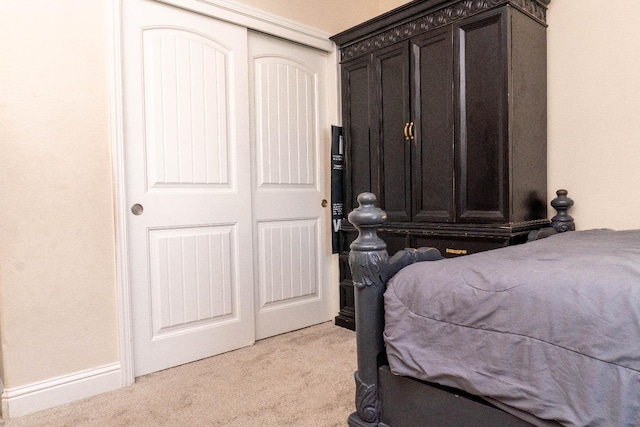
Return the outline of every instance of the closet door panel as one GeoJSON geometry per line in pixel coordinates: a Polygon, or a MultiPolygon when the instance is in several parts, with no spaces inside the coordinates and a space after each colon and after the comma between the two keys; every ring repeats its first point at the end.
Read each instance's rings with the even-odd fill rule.
{"type": "Polygon", "coordinates": [[[409,45],[405,42],[376,52],[373,57],[374,69],[373,87],[377,90],[372,107],[373,119],[372,145],[380,157],[378,175],[373,176],[380,184],[380,207],[386,210],[389,221],[411,221],[410,165],[410,141],[409,133],[410,117],[409,104],[410,100],[409,75],[409,45]]]}
{"type": "Polygon", "coordinates": [[[450,222],[455,220],[454,195],[454,137],[453,86],[453,41],[451,27],[441,31],[431,33],[412,39],[412,83],[414,96],[412,100],[412,116],[415,121],[413,147],[413,181],[414,221],[450,222]]]}

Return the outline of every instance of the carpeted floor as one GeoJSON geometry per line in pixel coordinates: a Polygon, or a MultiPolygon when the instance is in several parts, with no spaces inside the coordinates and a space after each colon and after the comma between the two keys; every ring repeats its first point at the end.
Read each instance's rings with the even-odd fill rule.
{"type": "Polygon", "coordinates": [[[355,392],[353,373],[356,368],[355,333],[327,323],[260,341],[253,346],[138,378],[133,386],[14,419],[0,421],[0,425],[12,427],[33,426],[281,426],[344,426],[348,416],[353,410],[355,392]]]}

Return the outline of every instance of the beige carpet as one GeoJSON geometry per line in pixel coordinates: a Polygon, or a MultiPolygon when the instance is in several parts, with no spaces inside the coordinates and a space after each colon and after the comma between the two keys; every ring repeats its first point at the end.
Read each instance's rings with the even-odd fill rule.
{"type": "Polygon", "coordinates": [[[133,386],[11,420],[1,420],[0,424],[12,427],[27,426],[275,426],[345,426],[348,415],[353,411],[354,389],[353,372],[356,368],[355,333],[327,323],[260,341],[253,346],[138,378],[133,386]]]}

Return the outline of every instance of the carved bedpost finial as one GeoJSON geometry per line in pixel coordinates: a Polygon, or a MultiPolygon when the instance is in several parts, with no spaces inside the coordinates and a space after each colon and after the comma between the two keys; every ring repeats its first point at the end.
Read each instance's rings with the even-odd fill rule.
{"type": "Polygon", "coordinates": [[[385,222],[387,217],[386,212],[375,206],[376,196],[371,193],[361,193],[358,197],[359,207],[354,210],[348,215],[348,219],[359,231],[359,235],[357,239],[351,243],[350,248],[357,251],[376,251],[386,249],[386,243],[377,236],[377,228],[385,222]]]}
{"type": "Polygon", "coordinates": [[[568,214],[568,210],[573,206],[574,202],[571,198],[567,197],[568,191],[564,189],[561,189],[556,192],[557,196],[551,202],[552,207],[558,212],[551,220],[553,228],[558,232],[575,231],[575,226],[574,219],[568,214]]]}

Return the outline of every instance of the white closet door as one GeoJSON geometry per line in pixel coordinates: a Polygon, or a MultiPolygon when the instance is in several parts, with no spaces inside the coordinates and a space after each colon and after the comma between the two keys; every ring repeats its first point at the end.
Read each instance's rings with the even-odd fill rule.
{"type": "Polygon", "coordinates": [[[328,59],[326,53],[262,34],[249,32],[249,47],[252,100],[252,117],[254,236],[254,251],[256,271],[256,338],[262,338],[331,320],[330,253],[327,247],[329,236],[329,208],[321,206],[323,199],[329,199],[326,190],[329,170],[330,126],[327,122],[326,78],[328,59]]]}
{"type": "Polygon", "coordinates": [[[129,208],[127,227],[128,232],[135,371],[136,376],[178,365],[251,344],[255,339],[254,321],[251,197],[248,92],[247,29],[150,0],[124,0],[123,5],[123,77],[126,189],[129,208]]]}

